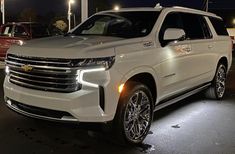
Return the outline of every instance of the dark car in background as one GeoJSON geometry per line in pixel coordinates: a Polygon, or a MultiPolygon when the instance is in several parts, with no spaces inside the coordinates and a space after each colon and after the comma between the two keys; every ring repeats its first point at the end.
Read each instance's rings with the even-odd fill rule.
{"type": "Polygon", "coordinates": [[[8,23],[0,26],[0,62],[2,62],[3,64],[6,55],[6,51],[9,49],[12,44],[21,44],[26,40],[30,40],[30,39],[46,37],[50,36],[49,30],[48,30],[47,26],[44,25],[39,23],[27,22],[19,22],[15,23],[8,23]]]}

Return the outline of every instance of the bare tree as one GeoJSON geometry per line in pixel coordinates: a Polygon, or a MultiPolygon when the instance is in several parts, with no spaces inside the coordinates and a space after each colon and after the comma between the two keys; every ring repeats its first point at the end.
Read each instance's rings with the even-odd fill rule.
{"type": "Polygon", "coordinates": [[[35,10],[31,8],[27,8],[23,10],[20,14],[18,18],[19,21],[23,21],[34,22],[37,20],[37,14],[35,10]]]}

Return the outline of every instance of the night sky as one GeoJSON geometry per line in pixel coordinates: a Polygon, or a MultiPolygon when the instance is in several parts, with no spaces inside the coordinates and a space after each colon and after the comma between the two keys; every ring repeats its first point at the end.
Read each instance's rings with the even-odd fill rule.
{"type": "MultiPolygon", "coordinates": [[[[52,13],[52,11],[55,15],[64,16],[66,17],[67,11],[67,1],[69,0],[5,0],[6,15],[9,16],[18,16],[21,11],[27,8],[31,8],[35,10],[36,11],[38,15],[48,15],[48,13],[52,13]]],[[[122,7],[154,7],[157,3],[161,3],[162,6],[182,6],[199,9],[202,9],[203,4],[204,0],[108,0],[109,2],[107,9],[108,8],[113,9],[111,8],[115,5],[113,4],[118,4],[122,7]]],[[[225,18],[227,26],[228,25],[230,25],[233,18],[235,18],[235,0],[210,0],[209,9],[209,11],[213,12],[225,18]]],[[[73,7],[73,13],[75,13],[77,17],[80,15],[80,0],[74,0],[77,2],[76,3],[73,7]]],[[[92,0],[95,1],[100,1],[98,0],[92,0]]]]}
{"type": "MultiPolygon", "coordinates": [[[[66,6],[66,0],[6,0],[6,10],[13,14],[17,14],[25,8],[33,8],[39,12],[39,14],[43,14],[51,11],[58,12],[66,12],[67,7],[66,6]]],[[[177,5],[190,7],[199,9],[202,8],[203,2],[203,0],[109,0],[111,8],[112,4],[119,4],[123,7],[130,7],[151,6],[151,7],[155,6],[155,4],[160,2],[163,6],[172,6],[177,5]]],[[[214,9],[217,8],[230,9],[234,9],[235,11],[235,0],[212,0],[210,4],[210,8],[214,9]]],[[[78,1],[80,0],[75,0],[78,1]]]]}

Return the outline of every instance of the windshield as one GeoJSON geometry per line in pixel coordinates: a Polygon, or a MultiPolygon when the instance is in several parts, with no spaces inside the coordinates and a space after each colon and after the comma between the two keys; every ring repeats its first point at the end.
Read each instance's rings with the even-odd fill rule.
{"type": "Polygon", "coordinates": [[[109,36],[125,38],[133,38],[147,36],[151,31],[159,15],[159,12],[155,11],[141,11],[135,12],[132,11],[128,12],[112,12],[93,16],[72,32],[73,35],[92,35],[109,36]]]}

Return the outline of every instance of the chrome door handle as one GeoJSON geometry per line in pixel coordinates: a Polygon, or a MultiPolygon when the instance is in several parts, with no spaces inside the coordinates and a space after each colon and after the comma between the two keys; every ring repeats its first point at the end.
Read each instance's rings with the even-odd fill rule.
{"type": "Polygon", "coordinates": [[[187,52],[190,52],[192,49],[188,47],[188,48],[183,49],[187,52]]]}
{"type": "Polygon", "coordinates": [[[209,50],[210,49],[214,47],[212,45],[208,45],[209,50]]]}

